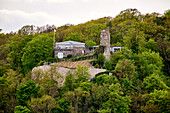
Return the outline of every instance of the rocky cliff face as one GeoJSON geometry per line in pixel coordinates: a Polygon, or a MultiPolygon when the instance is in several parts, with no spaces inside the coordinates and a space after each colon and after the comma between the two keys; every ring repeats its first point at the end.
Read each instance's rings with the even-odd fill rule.
{"type": "MultiPolygon", "coordinates": [[[[61,67],[60,67],[53,65],[49,66],[51,65],[46,65],[42,66],[39,66],[32,69],[32,73],[31,78],[34,79],[32,80],[37,79],[37,76],[40,75],[39,78],[40,80],[42,76],[43,78],[43,75],[49,74],[50,76],[51,72],[54,72],[56,73],[53,73],[54,77],[55,80],[56,78],[56,82],[57,81],[62,85],[64,81],[67,74],[72,73],[74,74],[76,70],[77,69],[72,69],[61,67]],[[64,77],[62,78],[64,79],[58,80],[58,77],[56,76],[60,75],[64,77]],[[52,67],[53,66],[55,67],[52,67]]],[[[92,67],[88,67],[88,70],[91,75],[91,78],[94,78],[97,73],[104,72],[107,70],[105,69],[100,69],[92,67]]]]}

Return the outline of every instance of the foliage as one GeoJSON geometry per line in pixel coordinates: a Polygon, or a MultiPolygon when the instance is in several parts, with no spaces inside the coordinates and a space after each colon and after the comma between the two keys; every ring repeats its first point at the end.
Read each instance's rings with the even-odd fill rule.
{"type": "Polygon", "coordinates": [[[95,64],[94,68],[95,66],[95,68],[99,68],[99,64],[95,64]]]}
{"type": "Polygon", "coordinates": [[[154,73],[154,74],[151,75],[145,78],[143,82],[143,86],[144,90],[148,91],[148,93],[150,93],[154,91],[155,90],[169,90],[170,88],[167,86],[166,85],[162,80],[162,78],[158,75],[154,73]]]}
{"type": "Polygon", "coordinates": [[[16,33],[0,33],[0,112],[10,113],[13,112],[52,112],[57,113],[61,112],[65,113],[72,112],[90,113],[127,112],[147,112],[151,113],[162,112],[167,113],[170,111],[169,106],[170,96],[169,92],[170,82],[170,63],[169,56],[170,51],[169,47],[170,43],[170,21],[169,10],[165,11],[164,16],[158,13],[142,14],[136,9],[125,9],[118,14],[115,18],[109,17],[105,17],[89,21],[85,23],[74,25],[68,24],[58,27],[48,25],[36,28],[34,25],[28,25],[24,26],[16,33]],[[100,45],[95,51],[94,55],[79,56],[75,56],[71,58],[66,58],[62,60],[78,61],[88,59],[92,59],[91,64],[96,67],[102,66],[103,64],[107,71],[99,73],[93,78],[90,79],[91,76],[88,71],[88,68],[83,66],[78,66],[76,70],[68,72],[66,77],[62,77],[65,75],[60,74],[58,69],[53,63],[47,71],[33,67],[38,66],[45,62],[50,62],[57,61],[57,58],[53,60],[53,30],[56,29],[55,38],[55,42],[61,42],[67,40],[79,41],[85,43],[89,47],[100,44],[100,35],[102,30],[108,28],[110,32],[110,42],[111,46],[121,46],[122,50],[111,54],[110,61],[105,61],[103,55],[101,55],[104,51],[104,46],[100,45]]]}
{"type": "Polygon", "coordinates": [[[111,62],[107,60],[104,65],[104,67],[108,70],[113,70],[113,66],[111,62]]]}
{"type": "Polygon", "coordinates": [[[50,57],[48,57],[47,60],[47,62],[52,62],[50,63],[56,62],[56,58],[50,57]]]}
{"type": "Polygon", "coordinates": [[[153,39],[149,39],[148,43],[147,41],[146,44],[145,48],[146,46],[146,48],[156,52],[158,52],[158,46],[157,41],[156,43],[153,39]]]}
{"type": "Polygon", "coordinates": [[[64,86],[65,89],[70,91],[74,90],[75,86],[74,82],[75,84],[75,79],[73,73],[72,75],[71,73],[67,75],[65,79],[64,86]]]}
{"type": "Polygon", "coordinates": [[[54,67],[56,66],[51,66],[49,69],[49,70],[44,71],[41,69],[34,70],[32,73],[32,78],[35,82],[37,85],[41,86],[40,91],[41,89],[41,93],[54,97],[58,96],[58,90],[61,85],[62,85],[63,79],[63,75],[62,77],[58,71],[58,68],[54,67]]]}
{"type": "Polygon", "coordinates": [[[64,38],[64,41],[71,41],[69,40],[73,41],[82,42],[83,40],[82,36],[83,38],[82,34],[78,33],[70,33],[69,36],[64,38]]]}
{"type": "Polygon", "coordinates": [[[90,75],[88,71],[88,68],[84,66],[78,65],[76,71],[76,79],[77,77],[76,81],[79,82],[77,83],[84,82],[90,79],[90,75]]]}
{"type": "Polygon", "coordinates": [[[35,66],[41,66],[45,63],[44,59],[43,61],[41,61],[35,66]]]}
{"type": "Polygon", "coordinates": [[[0,77],[1,77],[8,71],[10,64],[9,64],[2,60],[0,60],[0,77]]]}
{"type": "Polygon", "coordinates": [[[72,54],[70,54],[66,56],[68,57],[66,58],[71,58],[72,56],[72,54]]]}
{"type": "Polygon", "coordinates": [[[35,95],[33,96],[36,97],[38,96],[38,92],[39,88],[37,87],[36,86],[35,82],[34,82],[31,80],[29,80],[26,84],[22,84],[17,88],[16,97],[20,105],[26,105],[26,102],[31,99],[31,95],[35,95]]]}
{"type": "Polygon", "coordinates": [[[97,60],[93,60],[89,62],[93,65],[91,66],[95,66],[97,64],[97,60]]]}
{"type": "Polygon", "coordinates": [[[101,52],[98,56],[98,60],[97,60],[100,66],[102,66],[104,64],[105,60],[105,57],[101,52]]]}
{"type": "Polygon", "coordinates": [[[138,59],[139,60],[135,62],[137,62],[137,66],[139,66],[139,71],[137,72],[139,72],[141,76],[139,77],[142,79],[149,75],[154,73],[154,72],[158,73],[162,70],[163,64],[162,59],[159,55],[159,53],[152,52],[148,51],[150,52],[144,51],[146,52],[142,52],[142,53],[137,55],[137,59],[136,60],[138,59]]]}
{"type": "Polygon", "coordinates": [[[40,35],[28,43],[26,47],[24,49],[24,53],[22,57],[22,62],[24,63],[22,63],[24,67],[24,73],[27,73],[29,71],[41,61],[46,59],[48,57],[52,57],[53,51],[53,42],[52,38],[46,37],[48,36],[43,34],[41,35],[40,35]]]}
{"type": "Polygon", "coordinates": [[[57,108],[57,105],[55,99],[48,95],[44,95],[40,98],[32,98],[30,99],[32,100],[28,101],[28,105],[31,110],[36,113],[39,112],[47,112],[45,113],[49,112],[47,113],[52,113],[52,110],[55,108],[57,108]]]}
{"type": "Polygon", "coordinates": [[[102,74],[98,76],[93,79],[93,82],[99,84],[97,85],[110,84],[111,85],[113,83],[118,83],[118,79],[114,76],[111,76],[107,74],[102,74]]]}
{"type": "Polygon", "coordinates": [[[66,96],[66,100],[70,103],[70,107],[69,105],[70,111],[71,113],[76,112],[80,112],[80,111],[84,112],[88,109],[86,107],[88,106],[84,106],[87,104],[82,104],[87,102],[84,100],[88,100],[87,99],[90,95],[91,94],[87,91],[83,91],[80,87],[78,88],[73,91],[71,91],[67,92],[66,96]]]}
{"type": "Polygon", "coordinates": [[[125,47],[123,47],[121,51],[118,51],[110,55],[110,61],[113,66],[114,69],[119,60],[130,59],[132,59],[132,55],[133,57],[132,53],[133,55],[132,51],[125,47]]]}
{"type": "Polygon", "coordinates": [[[120,61],[119,61],[116,66],[115,68],[115,72],[117,75],[118,79],[125,78],[129,78],[131,81],[133,79],[135,74],[137,74],[135,70],[135,67],[133,62],[127,59],[124,60],[120,61]]]}
{"type": "Polygon", "coordinates": [[[96,45],[96,43],[91,40],[87,40],[86,42],[85,40],[85,44],[89,47],[97,46],[96,45]]]}
{"type": "Polygon", "coordinates": [[[109,88],[107,92],[109,98],[107,99],[109,100],[104,103],[103,104],[102,110],[103,109],[107,110],[110,109],[112,113],[113,112],[122,112],[120,113],[128,112],[130,108],[129,107],[131,102],[131,98],[128,96],[123,96],[123,93],[119,83],[115,83],[117,84],[113,84],[109,86],[109,88]]]}
{"type": "Polygon", "coordinates": [[[139,53],[137,52],[142,51],[143,46],[145,42],[144,39],[145,41],[145,34],[141,31],[135,30],[137,29],[131,28],[133,29],[129,29],[124,37],[123,41],[124,41],[125,46],[132,50],[134,53],[139,53]]]}
{"type": "Polygon", "coordinates": [[[170,92],[166,90],[153,90],[155,91],[149,94],[145,94],[141,97],[143,97],[143,101],[145,102],[145,106],[142,106],[142,110],[146,112],[168,112],[170,110],[169,107],[169,103],[170,97],[169,99],[170,93],[170,92]],[[150,106],[155,107],[155,109],[150,109],[150,106]]]}
{"type": "Polygon", "coordinates": [[[3,108],[5,105],[7,101],[7,94],[9,91],[8,92],[8,87],[10,84],[9,80],[8,80],[3,76],[4,77],[0,77],[0,108],[3,108]]]}
{"type": "Polygon", "coordinates": [[[18,105],[20,106],[16,106],[14,112],[15,113],[31,113],[31,111],[25,106],[24,106],[18,105]]]}

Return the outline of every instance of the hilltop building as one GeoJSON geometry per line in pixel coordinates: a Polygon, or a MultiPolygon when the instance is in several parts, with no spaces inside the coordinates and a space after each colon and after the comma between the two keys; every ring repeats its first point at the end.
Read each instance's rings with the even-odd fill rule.
{"type": "Polygon", "coordinates": [[[64,41],[66,42],[62,42],[56,43],[56,45],[54,49],[54,56],[55,58],[59,56],[57,55],[61,55],[63,57],[67,57],[69,55],[75,56],[86,55],[90,53],[91,52],[87,46],[86,47],[85,43],[78,42],[74,41],[64,41]]]}
{"type": "MultiPolygon", "coordinates": [[[[78,42],[74,41],[66,41],[64,42],[60,42],[55,44],[54,51],[54,57],[57,58],[55,57],[61,58],[69,56],[67,55],[77,56],[91,54],[89,53],[94,52],[95,49],[99,47],[100,46],[87,47],[85,43],[78,42]]],[[[102,30],[100,36],[100,45],[101,45],[105,46],[104,55],[106,58],[106,60],[109,60],[110,54],[122,49],[122,47],[118,46],[110,46],[110,36],[109,29],[105,29],[107,30],[102,30]]]]}

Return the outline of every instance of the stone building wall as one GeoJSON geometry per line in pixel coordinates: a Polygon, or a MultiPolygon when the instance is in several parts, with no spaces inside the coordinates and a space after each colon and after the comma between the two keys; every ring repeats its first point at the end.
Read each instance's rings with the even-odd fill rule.
{"type": "Polygon", "coordinates": [[[63,57],[67,57],[69,54],[73,54],[73,49],[54,49],[54,57],[56,58],[57,57],[59,52],[63,52],[63,57]]]}
{"type": "Polygon", "coordinates": [[[109,29],[104,29],[106,30],[102,30],[100,36],[100,45],[101,45],[105,46],[104,55],[106,58],[106,60],[109,60],[110,54],[110,34],[109,29]]]}
{"type": "Polygon", "coordinates": [[[86,55],[90,53],[90,50],[86,48],[82,48],[79,47],[75,48],[73,50],[73,56],[75,56],[86,55]]]}
{"type": "Polygon", "coordinates": [[[87,48],[80,47],[76,47],[72,49],[54,49],[54,57],[56,58],[58,56],[58,52],[63,52],[63,57],[67,57],[70,53],[72,56],[77,56],[86,55],[90,53],[91,51],[87,48]]]}

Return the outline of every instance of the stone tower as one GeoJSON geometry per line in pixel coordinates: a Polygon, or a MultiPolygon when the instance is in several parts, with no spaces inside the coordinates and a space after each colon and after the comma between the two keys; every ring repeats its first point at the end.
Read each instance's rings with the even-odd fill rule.
{"type": "Polygon", "coordinates": [[[109,61],[110,53],[110,34],[109,29],[104,29],[106,30],[102,30],[100,36],[100,45],[101,45],[105,46],[104,55],[107,61],[108,59],[109,61]]]}

